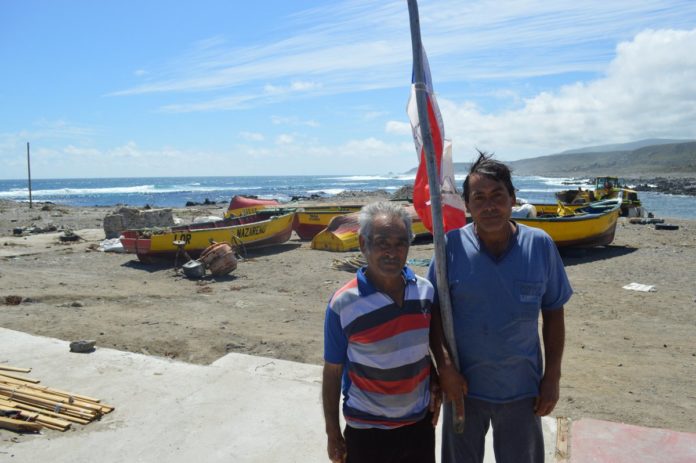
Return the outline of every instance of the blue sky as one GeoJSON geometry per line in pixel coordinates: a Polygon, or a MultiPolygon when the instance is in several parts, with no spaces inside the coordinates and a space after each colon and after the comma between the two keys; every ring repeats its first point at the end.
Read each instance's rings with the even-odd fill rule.
{"type": "MultiPolygon", "coordinates": [[[[7,0],[0,2],[0,179],[26,177],[26,142],[31,142],[33,178],[232,175],[375,174],[406,171],[418,163],[406,115],[412,63],[408,13],[406,0],[232,2],[212,0],[192,2],[151,1],[7,0]]],[[[509,1],[423,0],[419,2],[423,42],[428,53],[435,88],[455,161],[471,161],[477,148],[494,152],[502,161],[542,155],[579,147],[656,138],[695,139],[696,127],[696,4],[693,0],[509,1]]]]}

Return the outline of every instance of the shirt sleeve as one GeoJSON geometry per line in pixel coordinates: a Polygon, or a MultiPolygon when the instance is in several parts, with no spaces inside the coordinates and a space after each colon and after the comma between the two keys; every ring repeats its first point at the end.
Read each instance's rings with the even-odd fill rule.
{"type": "Polygon", "coordinates": [[[427,278],[432,285],[434,290],[433,297],[433,304],[439,304],[439,298],[437,284],[437,278],[435,264],[435,256],[433,255],[428,269],[427,278]]]}
{"type": "Polygon", "coordinates": [[[324,329],[324,360],[329,363],[338,364],[344,364],[347,356],[347,352],[348,340],[341,326],[339,315],[331,309],[330,304],[326,310],[324,329]]]}
{"type": "Polygon", "coordinates": [[[542,298],[541,310],[547,310],[558,309],[565,305],[573,294],[573,291],[568,279],[563,263],[557,248],[549,237],[547,245],[549,258],[546,291],[542,298]]]}

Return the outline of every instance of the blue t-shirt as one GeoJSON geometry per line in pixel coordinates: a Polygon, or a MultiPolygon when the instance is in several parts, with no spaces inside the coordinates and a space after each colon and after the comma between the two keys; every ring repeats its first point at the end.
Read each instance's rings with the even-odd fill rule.
{"type": "MultiPolygon", "coordinates": [[[[571,298],[572,291],[558,251],[551,238],[542,230],[518,224],[507,250],[497,260],[484,249],[475,232],[474,223],[447,234],[446,254],[448,279],[453,310],[453,322],[461,370],[469,385],[469,397],[499,403],[507,402],[537,396],[543,369],[538,329],[539,311],[559,309],[571,298]]],[[[428,276],[437,292],[434,267],[431,263],[428,276]]]]}

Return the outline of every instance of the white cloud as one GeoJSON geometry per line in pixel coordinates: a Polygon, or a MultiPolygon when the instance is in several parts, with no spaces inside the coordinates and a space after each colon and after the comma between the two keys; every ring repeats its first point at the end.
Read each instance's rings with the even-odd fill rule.
{"type": "Polygon", "coordinates": [[[268,84],[264,86],[264,92],[268,94],[275,95],[279,94],[284,93],[284,89],[282,87],[268,84]]]}
{"type": "MultiPolygon", "coordinates": [[[[631,141],[648,138],[696,138],[696,52],[696,29],[689,31],[661,30],[647,30],[637,35],[633,40],[620,43],[616,48],[616,55],[607,68],[603,76],[594,80],[564,86],[555,91],[545,91],[524,100],[522,108],[494,113],[485,111],[470,101],[456,102],[439,95],[438,99],[445,124],[447,136],[453,139],[455,160],[466,160],[472,156],[475,148],[496,152],[503,160],[553,153],[586,145],[631,141]]],[[[394,133],[405,132],[408,124],[393,121],[387,124],[387,132],[394,133]]]]}
{"type": "Polygon", "coordinates": [[[368,111],[363,116],[365,120],[373,120],[384,116],[388,114],[388,112],[386,111],[368,111]]]}
{"type": "Polygon", "coordinates": [[[301,119],[296,116],[287,117],[283,116],[277,116],[273,115],[275,116],[271,116],[271,122],[275,125],[300,126],[305,126],[314,128],[319,127],[320,124],[314,120],[305,120],[301,119]]]}
{"type": "Polygon", "coordinates": [[[412,130],[410,125],[408,122],[396,121],[388,121],[385,125],[385,132],[387,133],[399,135],[408,135],[412,134],[412,130]]]}
{"type": "Polygon", "coordinates": [[[240,157],[246,160],[252,159],[255,161],[244,164],[248,170],[245,174],[257,175],[280,174],[292,175],[297,174],[367,174],[393,171],[402,173],[417,164],[417,160],[413,144],[409,142],[399,143],[391,143],[372,137],[361,139],[353,139],[337,145],[328,145],[311,138],[295,136],[284,138],[284,142],[272,148],[241,146],[235,147],[234,151],[240,157]]]}
{"type": "Polygon", "coordinates": [[[265,139],[263,134],[256,132],[251,132],[243,131],[239,133],[239,135],[242,139],[250,141],[262,141],[265,139]]]}
{"type": "Polygon", "coordinates": [[[321,87],[321,84],[314,82],[299,81],[291,82],[290,89],[296,91],[306,91],[315,89],[321,87]]]}
{"type": "MultiPolygon", "coordinates": [[[[61,152],[69,157],[95,158],[101,155],[101,153],[98,149],[94,148],[82,147],[77,147],[73,145],[67,145],[61,152]]],[[[50,153],[53,155],[59,154],[54,150],[50,153]]]]}
{"type": "MultiPolygon", "coordinates": [[[[282,20],[287,28],[276,31],[276,41],[235,48],[218,36],[192,44],[189,50],[151,74],[151,81],[112,93],[117,96],[156,93],[224,91],[230,93],[208,101],[187,105],[188,110],[235,109],[234,105],[215,104],[221,100],[244,98],[251,105],[263,105],[273,101],[270,96],[294,97],[307,92],[320,96],[402,86],[410,74],[411,58],[407,9],[403,1],[365,0],[332,2],[296,13],[282,20]],[[246,98],[250,86],[259,86],[261,81],[267,84],[256,93],[265,93],[266,98],[246,98]]],[[[469,2],[458,0],[439,0],[422,3],[420,10],[424,41],[438,82],[455,82],[480,79],[505,79],[554,75],[571,72],[597,72],[603,69],[608,58],[606,44],[623,40],[646,28],[693,27],[696,5],[692,0],[675,0],[667,3],[660,0],[588,0],[582,3],[571,0],[542,1],[538,0],[476,0],[469,2]]]]}
{"type": "Polygon", "coordinates": [[[276,144],[281,145],[288,145],[293,143],[294,142],[294,138],[292,135],[288,134],[282,134],[278,136],[276,140],[276,144]]]}

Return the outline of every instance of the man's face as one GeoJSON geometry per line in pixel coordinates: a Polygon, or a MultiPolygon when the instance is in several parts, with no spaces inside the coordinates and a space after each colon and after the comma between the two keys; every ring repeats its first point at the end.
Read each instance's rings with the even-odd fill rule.
{"type": "Polygon", "coordinates": [[[507,190],[503,182],[494,180],[484,175],[474,174],[469,178],[469,200],[466,205],[476,225],[479,234],[494,233],[502,232],[508,224],[515,201],[515,196],[510,194],[507,190]]]}
{"type": "Polygon", "coordinates": [[[381,215],[375,218],[372,228],[372,234],[367,240],[363,236],[359,236],[360,248],[367,261],[369,272],[378,277],[387,278],[400,277],[402,270],[406,263],[409,248],[408,231],[403,221],[398,218],[389,219],[385,216],[381,215]]]}

